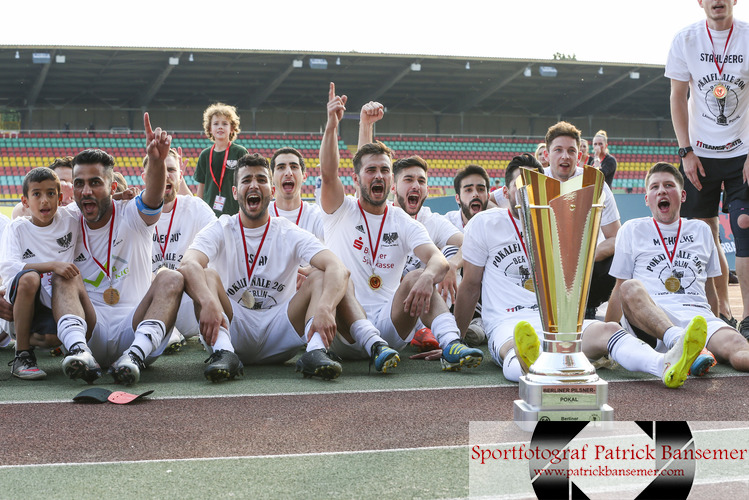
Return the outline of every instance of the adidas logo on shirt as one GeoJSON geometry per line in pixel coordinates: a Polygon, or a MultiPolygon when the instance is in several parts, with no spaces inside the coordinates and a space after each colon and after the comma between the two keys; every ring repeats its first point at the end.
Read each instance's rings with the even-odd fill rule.
{"type": "Polygon", "coordinates": [[[79,254],[74,260],[74,262],[81,262],[86,260],[86,259],[83,253],[79,254]]]}
{"type": "Polygon", "coordinates": [[[364,233],[364,226],[362,225],[358,225],[354,228],[357,230],[362,233],[364,233]]]}
{"type": "Polygon", "coordinates": [[[22,257],[22,259],[27,259],[31,258],[36,257],[34,253],[29,249],[28,250],[27,248],[22,257]]]}

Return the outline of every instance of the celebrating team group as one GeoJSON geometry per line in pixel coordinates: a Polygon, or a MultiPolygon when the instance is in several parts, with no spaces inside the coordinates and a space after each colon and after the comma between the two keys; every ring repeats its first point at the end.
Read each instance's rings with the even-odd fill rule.
{"type": "MultiPolygon", "coordinates": [[[[489,175],[479,165],[466,165],[453,179],[458,209],[442,217],[423,205],[428,193],[428,162],[417,156],[395,160],[388,146],[373,139],[374,124],[385,116],[382,104],[365,103],[360,114],[359,147],[353,159],[355,196],[346,195],[339,173],[338,129],[348,102],[330,83],[326,123],[319,154],[321,180],[316,204],[302,201],[301,188],[306,178],[304,157],[294,148],[277,149],[270,161],[235,144],[240,122],[233,107],[219,104],[207,108],[203,127],[214,145],[200,154],[195,172],[197,196],[190,195],[182,178],[184,162],[171,137],[145,117],[144,190],[117,193],[113,157],[98,148],[82,151],[69,161],[31,170],[23,181],[22,216],[5,223],[0,248],[0,274],[6,294],[0,300],[3,336],[14,336],[16,352],[10,371],[22,380],[46,377],[37,364],[34,347],[60,347],[64,374],[91,383],[108,372],[117,384],[137,384],[143,371],[163,353],[178,350],[187,337],[198,336],[209,354],[202,372],[212,382],[242,376],[244,365],[286,362],[299,354],[295,368],[306,377],[337,378],[347,359],[368,359],[377,372],[392,372],[401,361],[399,352],[411,342],[425,352],[411,357],[440,360],[443,371],[477,367],[483,360],[482,342],[507,379],[516,382],[539,355],[541,326],[528,255],[516,203],[516,180],[522,168],[534,169],[562,182],[582,173],[581,133],[574,125],[562,121],[548,128],[542,164],[530,153],[514,157],[506,167],[504,187],[491,193],[489,175]]],[[[588,318],[583,325],[583,352],[600,367],[617,363],[627,370],[655,374],[671,389],[683,385],[688,374],[705,375],[716,362],[728,363],[736,370],[749,371],[749,341],[722,317],[721,289],[712,284],[725,276],[709,213],[691,214],[709,221],[681,218],[681,207],[688,197],[706,196],[708,182],[731,189],[732,183],[713,174],[730,168],[709,157],[696,158],[688,137],[702,132],[686,105],[686,87],[693,77],[676,69],[678,56],[691,61],[693,48],[676,43],[665,71],[672,80],[672,112],[685,174],[669,163],[656,163],[647,174],[645,201],[653,216],[621,222],[614,197],[607,184],[595,259],[599,274],[611,277],[611,286],[587,304],[593,308],[607,299],[606,322],[588,318]],[[718,300],[707,299],[717,289],[718,300]]],[[[733,7],[725,0],[702,0],[710,25],[733,7]]],[[[713,85],[713,97],[724,105],[730,83],[713,85]]],[[[729,167],[745,173],[745,153],[729,167]]]]}

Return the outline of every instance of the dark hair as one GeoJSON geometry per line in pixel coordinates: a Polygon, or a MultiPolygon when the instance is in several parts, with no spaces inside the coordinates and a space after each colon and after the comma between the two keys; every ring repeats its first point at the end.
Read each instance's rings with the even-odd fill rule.
{"type": "Polygon", "coordinates": [[[56,183],[56,187],[58,194],[61,192],[61,187],[59,179],[56,173],[51,169],[47,167],[37,167],[28,172],[24,178],[22,188],[23,196],[28,198],[29,187],[30,183],[37,183],[49,180],[54,180],[56,183]]]}
{"type": "Polygon", "coordinates": [[[259,166],[264,167],[270,171],[270,167],[267,159],[263,156],[257,153],[248,153],[243,156],[237,161],[237,165],[234,174],[234,184],[236,185],[238,182],[238,174],[240,169],[244,167],[259,166]]]}
{"type": "Polygon", "coordinates": [[[113,177],[113,170],[115,162],[113,157],[104,151],[99,149],[88,149],[78,153],[73,160],[74,167],[80,165],[90,165],[101,164],[104,168],[104,176],[111,180],[113,177]]]}
{"type": "Polygon", "coordinates": [[[294,155],[298,158],[300,167],[302,172],[306,171],[305,170],[305,163],[304,159],[301,154],[297,149],[290,147],[285,147],[279,149],[275,151],[271,159],[270,166],[271,172],[274,172],[276,159],[279,155],[284,154],[290,154],[294,155]]]}
{"type": "Polygon", "coordinates": [[[384,143],[377,141],[376,142],[363,145],[359,148],[353,158],[354,172],[358,175],[360,171],[362,163],[362,158],[366,155],[379,155],[383,154],[388,156],[392,161],[393,153],[384,143]]]}
{"type": "Polygon", "coordinates": [[[576,140],[577,147],[580,148],[581,136],[581,131],[569,122],[562,121],[548,128],[545,138],[545,142],[548,149],[553,141],[556,137],[565,136],[570,137],[576,140]]]}
{"type": "Polygon", "coordinates": [[[67,157],[58,158],[53,161],[54,162],[47,167],[51,169],[55,170],[60,167],[73,168],[73,164],[74,158],[71,156],[65,156],[67,157]]]}
{"type": "Polygon", "coordinates": [[[654,164],[648,172],[645,179],[645,185],[646,191],[649,184],[649,180],[652,175],[656,173],[662,172],[672,174],[680,188],[680,189],[684,190],[684,179],[683,175],[673,164],[665,162],[659,162],[654,164]]]}
{"type": "Polygon", "coordinates": [[[461,185],[464,178],[470,175],[480,175],[484,180],[486,189],[488,190],[490,186],[490,179],[485,169],[479,165],[473,164],[469,164],[458,172],[455,176],[453,182],[455,193],[459,195],[462,186],[461,185]]]}
{"type": "Polygon", "coordinates": [[[426,161],[419,156],[415,155],[410,157],[397,160],[393,163],[392,168],[393,174],[395,178],[403,169],[415,166],[423,169],[425,174],[428,170],[428,165],[426,161]]]}
{"type": "Polygon", "coordinates": [[[522,153],[524,154],[512,158],[505,169],[505,186],[509,186],[513,179],[515,172],[522,167],[533,169],[543,174],[544,170],[542,165],[535,157],[535,156],[529,153],[522,153]]]}

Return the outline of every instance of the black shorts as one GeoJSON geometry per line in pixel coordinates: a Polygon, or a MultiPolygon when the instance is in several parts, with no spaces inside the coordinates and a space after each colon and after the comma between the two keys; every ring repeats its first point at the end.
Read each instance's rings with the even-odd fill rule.
{"type": "MultiPolygon", "coordinates": [[[[52,310],[41,302],[40,295],[42,284],[36,292],[34,304],[34,315],[32,321],[30,331],[33,333],[48,334],[57,335],[56,323],[52,314],[52,310]]],[[[22,275],[31,272],[42,274],[37,271],[32,269],[26,269],[18,273],[13,279],[8,290],[8,294],[7,299],[10,304],[14,304],[17,293],[18,283],[22,275]]]]}
{"type": "Polygon", "coordinates": [[[697,190],[684,174],[683,161],[678,168],[685,178],[686,201],[681,205],[681,216],[688,218],[699,218],[704,219],[718,216],[722,190],[725,189],[724,208],[728,206],[734,198],[746,198],[749,194],[747,190],[747,186],[743,181],[743,169],[747,156],[743,156],[731,158],[699,158],[706,173],[706,177],[699,177],[703,189],[697,190]]]}

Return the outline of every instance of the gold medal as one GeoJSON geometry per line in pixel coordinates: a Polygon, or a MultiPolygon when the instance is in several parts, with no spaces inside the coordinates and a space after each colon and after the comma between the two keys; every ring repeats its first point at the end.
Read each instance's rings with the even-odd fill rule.
{"type": "Polygon", "coordinates": [[[369,285],[372,290],[376,290],[380,288],[382,286],[382,282],[380,277],[376,274],[372,274],[369,278],[369,282],[368,280],[369,285]]]}
{"type": "Polygon", "coordinates": [[[674,293],[678,291],[681,287],[680,279],[674,276],[671,276],[665,280],[665,287],[668,292],[674,293]]]}
{"type": "Polygon", "coordinates": [[[717,84],[713,89],[713,95],[718,99],[722,99],[726,97],[727,93],[727,88],[722,84],[717,84]]]}
{"type": "Polygon", "coordinates": [[[523,287],[527,290],[535,293],[535,289],[533,281],[531,278],[524,280],[523,287]]]}
{"type": "Polygon", "coordinates": [[[119,302],[120,298],[120,294],[118,290],[110,286],[110,287],[103,292],[103,298],[105,302],[109,305],[115,305],[119,302]]]}
{"type": "Polygon", "coordinates": [[[250,290],[245,290],[242,295],[241,300],[242,303],[246,308],[251,309],[253,308],[255,304],[255,300],[254,296],[250,290]]]}

